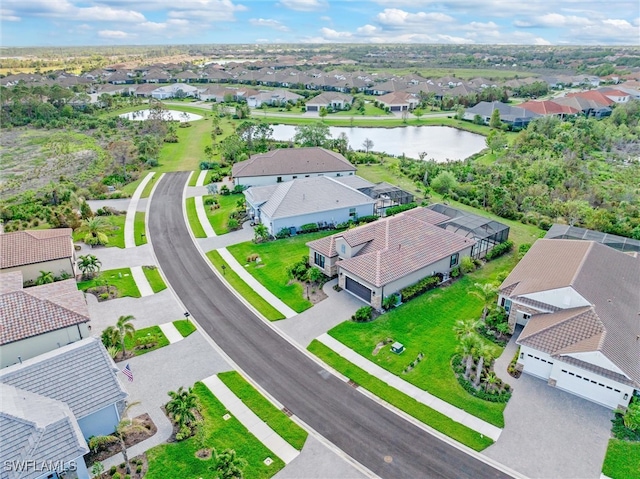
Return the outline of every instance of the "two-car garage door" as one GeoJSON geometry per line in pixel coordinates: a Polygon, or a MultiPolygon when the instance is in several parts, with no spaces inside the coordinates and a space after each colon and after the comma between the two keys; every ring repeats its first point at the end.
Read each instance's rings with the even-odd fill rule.
{"type": "Polygon", "coordinates": [[[347,276],[346,275],[345,285],[345,289],[362,299],[368,303],[372,302],[371,301],[371,290],[362,284],[358,282],[347,276]]]}
{"type": "Polygon", "coordinates": [[[563,389],[597,403],[613,408],[615,408],[622,403],[621,394],[621,390],[615,384],[605,380],[594,374],[587,372],[586,375],[580,372],[566,368],[562,368],[557,375],[556,387],[563,389]]]}

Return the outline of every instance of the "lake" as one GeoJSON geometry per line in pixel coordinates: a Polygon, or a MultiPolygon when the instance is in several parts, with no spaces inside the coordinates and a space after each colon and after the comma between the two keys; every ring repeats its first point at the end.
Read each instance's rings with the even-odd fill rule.
{"type": "MultiPolygon", "coordinates": [[[[186,112],[171,110],[167,110],[166,114],[169,119],[173,121],[183,122],[194,121],[204,118],[200,115],[194,114],[186,112]]],[[[142,121],[148,119],[151,110],[145,109],[147,110],[139,110],[119,115],[119,117],[126,118],[130,120],[137,121],[142,121]]]]}
{"type": "MultiPolygon", "coordinates": [[[[404,153],[408,157],[418,159],[421,152],[426,152],[425,160],[432,159],[438,162],[445,162],[449,160],[462,160],[486,148],[484,136],[456,129],[451,127],[433,126],[409,126],[405,127],[385,128],[345,127],[330,127],[330,134],[334,139],[344,132],[349,140],[349,146],[355,150],[364,150],[363,143],[368,137],[373,143],[372,151],[382,152],[399,157],[404,153]]],[[[272,125],[274,139],[282,141],[291,140],[295,134],[295,126],[289,125],[272,125]]]]}

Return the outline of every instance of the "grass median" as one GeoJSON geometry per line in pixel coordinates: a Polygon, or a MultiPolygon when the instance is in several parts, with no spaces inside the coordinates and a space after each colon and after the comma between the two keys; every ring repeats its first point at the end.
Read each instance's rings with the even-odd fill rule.
{"type": "Polygon", "coordinates": [[[136,246],[140,246],[146,244],[147,242],[145,226],[145,212],[139,211],[135,213],[134,224],[134,238],[136,246]]]}
{"type": "Polygon", "coordinates": [[[172,321],[174,326],[183,337],[187,337],[197,330],[195,326],[190,320],[185,319],[181,320],[172,321]]]}
{"type": "Polygon", "coordinates": [[[143,266],[142,268],[146,278],[150,285],[154,293],[157,293],[167,288],[167,287],[160,273],[160,272],[156,266],[143,266]]]}
{"type": "Polygon", "coordinates": [[[206,235],[202,226],[198,218],[195,205],[195,197],[186,198],[186,211],[189,224],[191,229],[193,233],[196,238],[205,238],[206,235]]]}

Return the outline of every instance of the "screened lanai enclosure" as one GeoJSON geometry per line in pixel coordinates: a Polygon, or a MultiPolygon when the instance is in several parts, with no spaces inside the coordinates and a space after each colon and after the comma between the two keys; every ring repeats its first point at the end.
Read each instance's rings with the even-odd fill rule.
{"type": "Polygon", "coordinates": [[[482,258],[496,245],[504,242],[508,240],[510,227],[506,225],[494,220],[485,217],[460,210],[444,204],[434,204],[426,207],[450,218],[449,219],[438,223],[437,226],[475,240],[476,242],[472,249],[471,256],[474,258],[482,258]]]}
{"type": "Polygon", "coordinates": [[[392,206],[403,205],[413,202],[414,196],[410,193],[394,185],[385,182],[381,182],[371,186],[359,189],[359,191],[376,200],[376,214],[383,217],[386,209],[392,206]]]}
{"type": "Polygon", "coordinates": [[[640,252],[640,240],[633,239],[615,235],[568,225],[554,224],[544,237],[548,239],[573,239],[593,241],[603,244],[623,252],[640,252]]]}

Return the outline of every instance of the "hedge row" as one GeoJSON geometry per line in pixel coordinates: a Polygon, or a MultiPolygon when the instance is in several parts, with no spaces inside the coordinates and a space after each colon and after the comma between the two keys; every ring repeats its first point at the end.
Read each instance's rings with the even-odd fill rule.
{"type": "Polygon", "coordinates": [[[425,292],[435,288],[440,282],[440,276],[434,275],[424,278],[416,283],[405,288],[400,291],[402,299],[402,301],[407,301],[425,292]]]}
{"type": "Polygon", "coordinates": [[[487,253],[485,259],[488,261],[499,257],[508,252],[511,251],[514,245],[513,241],[508,240],[495,246],[487,253]]]}
{"type": "Polygon", "coordinates": [[[386,216],[392,216],[401,212],[416,208],[417,204],[413,202],[412,203],[402,204],[404,205],[399,205],[387,208],[386,211],[386,216]]]}

